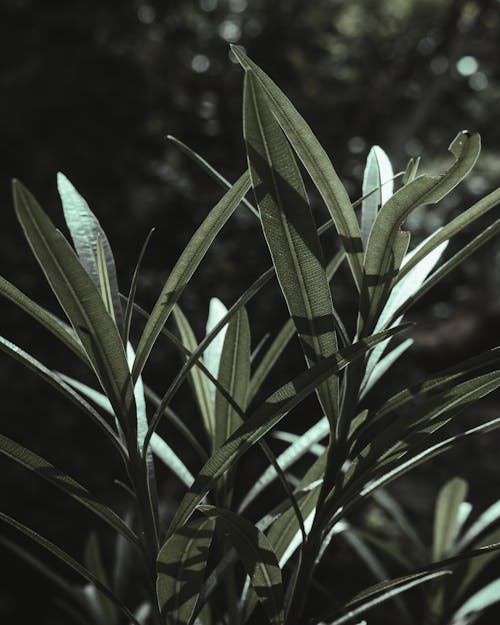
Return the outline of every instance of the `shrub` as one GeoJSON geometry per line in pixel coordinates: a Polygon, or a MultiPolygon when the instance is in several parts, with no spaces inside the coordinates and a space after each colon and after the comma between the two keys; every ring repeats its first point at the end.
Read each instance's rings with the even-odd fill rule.
{"type": "Polygon", "coordinates": [[[497,502],[472,524],[467,524],[466,482],[454,478],[441,489],[436,505],[433,544],[428,549],[398,503],[382,487],[466,439],[499,427],[500,417],[454,434],[443,428],[474,402],[500,387],[500,348],[486,351],[380,401],[371,401],[369,392],[412,343],[410,326],[401,320],[413,304],[499,231],[499,219],[444,262],[439,261],[450,239],[498,205],[499,189],[464,211],[409,252],[410,233],[400,227],[414,209],[441,201],[470,172],[480,152],[479,136],[461,131],[450,146],[452,164],[440,175],[418,175],[418,161],[410,161],[406,171],[395,176],[385,152],[375,146],[368,156],[361,200],[352,204],[326,153],[298,112],[270,78],[237,48],[233,50],[245,70],[244,131],[249,170],[232,186],[185,146],[181,146],[228,190],[184,248],[149,315],[134,300],[144,246],[127,297],[120,294],[109,240],[83,198],[62,174],[57,183],[75,251],[46,215],[28,190],[15,180],[13,186],[15,208],[26,237],[69,322],[58,319],[2,278],[0,292],[45,327],[96,375],[97,389],[51,369],[3,337],[0,347],[59,390],[94,422],[121,458],[135,502],[131,516],[121,516],[48,461],[1,435],[0,452],[47,480],[88,509],[121,537],[114,558],[121,563],[126,554],[141,566],[141,603],[132,605],[121,591],[125,566],[111,579],[95,534],[88,539],[83,564],[3,512],[0,518],[52,553],[86,580],[86,586],[64,586],[81,622],[110,623],[227,623],[235,625],[266,620],[274,624],[354,623],[372,606],[391,600],[398,611],[398,622],[414,622],[401,593],[419,585],[425,599],[419,623],[467,623],[499,598],[498,579],[471,593],[471,585],[498,549],[500,509],[497,502]],[[205,335],[200,344],[179,305],[180,296],[219,231],[241,203],[259,219],[274,264],[227,310],[213,299],[205,335]],[[330,542],[345,536],[361,555],[360,571],[368,567],[382,580],[348,600],[332,596],[330,585],[315,577],[319,562],[331,556],[330,542]],[[291,317],[268,346],[260,345],[254,366],[246,305],[276,276],[291,317]],[[161,398],[141,380],[151,350],[161,334],[182,353],[182,367],[161,398]],[[370,498],[391,517],[410,546],[409,555],[365,528],[354,528],[349,519],[370,498]],[[301,343],[306,369],[263,400],[258,393],[295,334],[301,343]],[[330,284],[344,260],[350,269],[358,302],[356,328],[351,334],[333,305],[330,284]],[[180,479],[186,491],[171,519],[160,513],[155,475],[155,457],[180,479]],[[188,379],[207,437],[206,447],[170,407],[177,390],[188,379]],[[163,418],[174,424],[199,462],[195,474],[156,431],[163,418]],[[261,447],[269,466],[253,485],[244,485],[235,473],[241,459],[255,444],[261,447]],[[296,157],[300,160],[329,210],[329,221],[317,230],[296,157]],[[314,393],[317,398],[317,415],[301,414],[305,432],[300,435],[276,430],[276,425],[314,393]],[[337,232],[341,248],[325,265],[319,236],[333,225],[337,232]],[[282,498],[265,509],[254,502],[275,479],[281,483],[282,498]],[[147,320],[137,345],[131,346],[130,333],[134,312],[147,320]],[[289,444],[277,458],[264,437],[269,431],[289,444]],[[383,559],[393,560],[402,574],[386,580],[383,559]],[[300,460],[299,478],[285,472],[300,460]],[[175,320],[176,334],[165,328],[170,316],[175,320]],[[252,188],[257,207],[244,197],[252,188]],[[353,207],[361,203],[361,225],[353,207]]]}

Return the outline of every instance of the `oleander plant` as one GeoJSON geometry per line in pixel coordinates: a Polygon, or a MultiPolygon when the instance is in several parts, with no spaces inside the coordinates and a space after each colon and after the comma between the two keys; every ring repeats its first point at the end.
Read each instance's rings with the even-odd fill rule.
{"type": "Polygon", "coordinates": [[[145,242],[127,294],[119,292],[114,257],[107,237],[85,200],[64,175],[58,174],[58,188],[73,246],[49,219],[30,192],[18,180],[13,182],[14,207],[26,238],[62,310],[60,317],[43,308],[1,277],[0,293],[52,333],[96,376],[93,387],[49,367],[2,336],[0,348],[58,390],[90,419],[123,463],[124,488],[133,504],[118,511],[45,459],[1,434],[0,453],[46,480],[98,517],[94,534],[82,539],[82,558],[75,558],[30,528],[2,512],[0,519],[48,552],[43,562],[8,541],[3,541],[49,577],[65,598],[69,621],[99,625],[253,625],[367,624],[387,601],[386,622],[431,625],[467,625],[500,599],[500,580],[489,574],[500,547],[500,501],[478,515],[467,501],[467,483],[457,476],[442,487],[436,502],[431,545],[422,538],[419,526],[385,487],[418,466],[467,440],[500,427],[500,416],[452,432],[446,427],[474,403],[500,387],[500,346],[478,354],[415,384],[404,384],[396,395],[384,390],[384,375],[412,345],[412,325],[404,321],[405,314],[431,289],[500,231],[498,218],[455,253],[442,257],[450,240],[499,206],[499,189],[458,214],[415,247],[403,225],[413,210],[440,202],[470,173],[480,153],[480,136],[463,131],[451,142],[449,168],[434,175],[418,174],[419,160],[411,160],[404,172],[394,174],[386,153],[376,145],[368,154],[361,198],[352,203],[330,160],[306,122],[274,82],[237,47],[232,50],[244,69],[243,132],[249,168],[231,185],[212,166],[178,140],[170,139],[224,187],[224,195],[199,226],[170,272],[150,313],[135,300],[145,242]],[[180,305],[182,293],[218,234],[235,210],[249,210],[259,222],[273,263],[227,310],[219,300],[211,300],[205,336],[199,341],[180,305]],[[246,305],[273,281],[284,298],[290,316],[281,330],[267,341],[253,342],[246,305]],[[339,590],[337,580],[321,574],[343,540],[352,547],[353,567],[373,582],[349,598],[339,590]],[[159,395],[143,380],[150,353],[160,337],[181,362],[173,381],[159,395]],[[350,320],[342,319],[335,305],[335,280],[344,265],[358,306],[350,320]],[[303,353],[301,373],[281,386],[272,381],[297,338],[303,353]],[[184,492],[173,512],[162,504],[157,484],[166,470],[179,481],[184,492]],[[379,508],[397,529],[398,541],[363,523],[359,511],[368,506],[379,508]],[[237,467],[254,452],[265,454],[266,470],[249,484],[237,467]],[[302,175],[323,199],[329,218],[317,228],[302,175]],[[190,387],[192,411],[178,415],[173,400],[182,385],[190,387]],[[334,228],[339,248],[330,258],[324,255],[321,234],[334,228]],[[80,585],[65,581],[51,567],[57,559],[82,578],[80,585]],[[116,533],[112,562],[103,557],[102,529],[116,533]],[[173,443],[157,432],[164,421],[178,429],[173,443]],[[302,433],[286,426],[291,412],[302,433]],[[276,495],[262,496],[272,484],[276,495]],[[277,439],[284,450],[276,456],[277,439]],[[276,389],[266,397],[262,388],[276,389]]]}

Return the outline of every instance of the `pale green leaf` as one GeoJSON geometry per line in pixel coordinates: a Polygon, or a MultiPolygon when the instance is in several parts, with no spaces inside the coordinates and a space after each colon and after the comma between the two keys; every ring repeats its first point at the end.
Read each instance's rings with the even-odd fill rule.
{"type": "MultiPolygon", "coordinates": [[[[277,457],[277,461],[282,470],[286,470],[311,450],[313,445],[326,437],[329,433],[329,425],[328,420],[324,417],[302,435],[294,437],[295,441],[282,453],[277,457]]],[[[275,480],[277,476],[273,467],[268,467],[255,482],[242,501],[239,506],[238,511],[240,513],[244,511],[263,490],[275,480]]]]}
{"type": "Polygon", "coordinates": [[[468,487],[467,482],[460,478],[453,478],[446,483],[439,492],[436,502],[434,521],[433,548],[433,560],[436,561],[444,558],[450,551],[457,533],[457,526],[459,510],[467,495],[468,487]]]}
{"type": "Polygon", "coordinates": [[[476,617],[487,608],[500,601],[500,579],[496,579],[479,590],[466,600],[454,614],[450,625],[467,625],[472,622],[471,617],[476,617]]]}
{"type": "Polygon", "coordinates": [[[455,187],[469,172],[475,163],[480,151],[480,140],[478,135],[463,132],[458,134],[449,149],[454,158],[454,162],[448,170],[439,176],[422,175],[397,191],[378,213],[369,238],[366,252],[360,304],[360,312],[358,332],[370,332],[374,326],[390,292],[390,288],[399,270],[408,241],[408,233],[402,232],[400,228],[403,222],[413,210],[422,205],[437,203],[455,187]]]}
{"type": "Polygon", "coordinates": [[[369,235],[377,214],[380,209],[390,198],[393,194],[393,179],[394,175],[391,163],[383,149],[376,145],[371,148],[368,156],[364,172],[362,192],[365,198],[362,202],[361,215],[361,237],[365,249],[369,235]]]}
{"type": "MultiPolygon", "coordinates": [[[[205,365],[212,375],[217,379],[218,375],[220,362],[227,326],[224,326],[210,343],[203,354],[203,360],[205,365]]],[[[228,311],[224,304],[217,298],[211,298],[209,305],[209,311],[206,326],[206,335],[210,334],[217,324],[226,316],[228,311]]],[[[209,382],[210,395],[213,409],[215,409],[215,395],[216,391],[214,383],[209,382]]]]}
{"type": "Polygon", "coordinates": [[[72,184],[62,173],[57,173],[57,185],[63,208],[64,216],[79,258],[83,266],[97,287],[100,285],[99,263],[96,253],[96,242],[100,237],[102,249],[101,267],[105,267],[108,278],[108,296],[113,309],[118,328],[122,327],[122,313],[114,257],[107,237],[99,222],[85,200],[78,192],[72,184]]]}

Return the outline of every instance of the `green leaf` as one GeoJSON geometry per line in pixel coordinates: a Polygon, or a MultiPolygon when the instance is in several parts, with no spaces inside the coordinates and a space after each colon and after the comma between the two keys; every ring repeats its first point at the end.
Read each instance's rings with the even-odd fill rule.
{"type": "Polygon", "coordinates": [[[316,386],[333,373],[339,371],[354,359],[362,356],[365,351],[397,330],[388,330],[346,348],[331,357],[320,362],[301,374],[297,378],[281,387],[274,393],[249,416],[247,420],[206,463],[199,473],[191,489],[184,497],[170,526],[169,535],[180,525],[186,522],[207,493],[213,488],[219,478],[232,467],[236,460],[258,441],[291,410],[315,390],[316,386]]]}
{"type": "Polygon", "coordinates": [[[163,621],[167,625],[187,625],[192,622],[192,618],[200,592],[207,564],[207,560],[215,526],[215,520],[211,518],[193,520],[179,528],[172,535],[164,544],[159,553],[157,563],[157,598],[163,621]]]}
{"type": "Polygon", "coordinates": [[[70,387],[66,384],[63,376],[52,371],[32,356],[0,335],[0,349],[11,356],[50,384],[80,409],[105,433],[108,438],[115,446],[124,459],[126,458],[126,451],[114,431],[98,412],[70,387]]]}
{"type": "MultiPolygon", "coordinates": [[[[250,375],[250,329],[247,314],[245,308],[241,307],[229,323],[225,335],[218,373],[218,381],[228,392],[244,414],[247,407],[248,390],[250,375]]],[[[242,423],[241,416],[227,400],[217,388],[215,400],[215,416],[214,449],[220,448],[242,423]]]]}
{"type": "Polygon", "coordinates": [[[467,625],[472,622],[471,617],[476,617],[487,608],[500,601],[500,578],[488,584],[479,590],[470,597],[462,605],[453,615],[450,625],[467,625]]]}
{"type": "MultiPolygon", "coordinates": [[[[278,279],[299,337],[309,366],[336,352],[337,344],[331,295],[324,267],[322,251],[301,175],[285,136],[272,113],[264,91],[251,72],[247,72],[245,78],[244,105],[244,134],[252,183],[260,213],[264,233],[273,261],[278,279]]],[[[332,424],[338,416],[338,379],[334,376],[318,388],[318,397],[327,416],[332,424]]]]}
{"type": "Polygon", "coordinates": [[[122,328],[122,314],[115,263],[111,247],[106,235],[99,222],[84,199],[66,177],[60,171],[57,175],[57,185],[63,208],[64,216],[79,258],[83,266],[97,287],[100,285],[99,262],[105,267],[109,282],[109,297],[114,313],[118,328],[122,328]],[[96,253],[96,244],[100,237],[102,247],[101,254],[101,261],[98,260],[96,253]]]}
{"type": "Polygon", "coordinates": [[[386,485],[429,459],[441,454],[465,439],[494,430],[500,427],[500,418],[496,418],[469,429],[459,434],[439,440],[432,438],[419,448],[412,449],[410,457],[399,458],[387,466],[381,468],[378,475],[372,475],[365,485],[356,487],[356,492],[345,499],[341,513],[333,517],[331,523],[334,523],[349,510],[358,504],[377,489],[386,485]]]}
{"type": "Polygon", "coordinates": [[[351,620],[375,606],[388,600],[412,588],[445,575],[449,575],[451,571],[439,571],[431,573],[421,573],[405,576],[377,584],[363,591],[357,595],[345,605],[342,611],[345,612],[340,618],[336,618],[332,621],[328,618],[330,625],[342,625],[351,621],[351,620]]]}
{"type": "MultiPolygon", "coordinates": [[[[300,436],[297,436],[295,441],[282,453],[277,457],[277,461],[283,472],[309,452],[313,445],[326,437],[329,433],[329,425],[328,420],[324,417],[300,436]]],[[[264,489],[276,479],[277,475],[273,467],[268,467],[256,481],[239,505],[238,512],[242,513],[264,489]]]]}
{"type": "Polygon", "coordinates": [[[281,571],[275,553],[268,539],[260,530],[247,520],[228,510],[219,507],[205,506],[199,506],[200,511],[216,519],[218,528],[227,536],[237,552],[249,577],[253,588],[270,622],[274,625],[281,625],[284,619],[283,608],[284,595],[281,571]]]}
{"type": "MultiPolygon", "coordinates": [[[[123,341],[124,345],[128,345],[129,339],[130,331],[136,291],[139,277],[139,273],[145,253],[154,230],[152,227],[146,238],[140,251],[139,256],[134,269],[128,296],[126,300],[126,307],[123,326],[123,341]]],[[[119,298],[122,299],[121,293],[119,298]]]]}
{"type": "Polygon", "coordinates": [[[466,481],[460,478],[453,478],[446,483],[440,491],[436,502],[434,522],[433,553],[433,560],[436,561],[444,558],[450,551],[456,536],[459,510],[461,505],[465,500],[468,489],[468,485],[466,481]]]}
{"type": "Polygon", "coordinates": [[[141,625],[134,616],[111,591],[109,588],[102,584],[95,575],[54,544],[24,525],[4,513],[0,512],[0,519],[20,532],[35,542],[73,570],[79,575],[96,586],[99,591],[112,601],[126,618],[135,625],[141,625]]]}
{"type": "Polygon", "coordinates": [[[49,462],[16,442],[0,434],[0,453],[10,458],[19,464],[32,471],[64,492],[88,509],[100,518],[109,526],[126,538],[133,544],[138,545],[138,539],[118,515],[107,506],[96,499],[87,489],[72,478],[65,474],[49,462]]]}
{"type": "MultiPolygon", "coordinates": [[[[288,319],[283,326],[265,353],[250,380],[249,393],[249,399],[254,398],[262,384],[269,374],[279,357],[295,334],[295,327],[293,319],[288,319]]],[[[331,259],[327,266],[326,271],[328,282],[333,278],[345,257],[345,252],[342,250],[331,259]]]]}
{"type": "Polygon", "coordinates": [[[408,300],[394,314],[395,317],[405,314],[409,308],[417,302],[432,288],[442,280],[445,276],[464,262],[467,258],[500,232],[500,218],[483,231],[459,251],[440,266],[408,300]]]}
{"type": "MultiPolygon", "coordinates": [[[[206,377],[198,365],[190,369],[189,374],[206,431],[209,437],[212,441],[215,429],[215,424],[214,407],[210,392],[213,385],[206,377]]],[[[173,310],[174,318],[184,347],[191,353],[195,351],[198,346],[194,333],[189,322],[180,308],[177,304],[173,310]]],[[[214,345],[215,341],[211,343],[210,348],[214,345]]],[[[206,353],[204,359],[206,363],[206,353]]]]}
{"type": "Polygon", "coordinates": [[[31,247],[51,286],[77,333],[90,360],[101,384],[112,404],[116,415],[128,436],[128,441],[135,444],[136,430],[133,388],[124,350],[116,325],[107,312],[95,285],[82,266],[67,242],[45,214],[31,194],[19,182],[13,181],[13,188],[16,213],[31,247]]]}
{"type": "Polygon", "coordinates": [[[109,276],[106,264],[105,254],[101,236],[98,234],[97,241],[97,255],[96,253],[98,270],[100,291],[101,291],[101,296],[106,309],[111,318],[116,322],[114,312],[112,296],[109,276]]]}
{"type": "Polygon", "coordinates": [[[166,322],[175,304],[218,233],[234,211],[250,187],[249,175],[246,171],[211,211],[188,243],[171,272],[154,306],[140,339],[136,352],[136,359],[134,364],[133,375],[134,381],[142,371],[151,350],[162,328],[166,322]]]}
{"type": "MultiPolygon", "coordinates": [[[[178,139],[170,135],[165,138],[176,146],[194,162],[200,166],[219,186],[226,190],[231,188],[232,184],[223,176],[209,163],[191,148],[178,139]]],[[[242,198],[242,204],[247,207],[254,216],[260,219],[258,211],[246,198],[242,198]]]]}
{"type": "Polygon", "coordinates": [[[475,541],[489,528],[494,525],[497,525],[500,521],[500,500],[498,500],[484,511],[479,517],[460,538],[456,543],[453,550],[455,552],[461,551],[475,541]]]}
{"type": "Polygon", "coordinates": [[[371,148],[368,156],[364,172],[362,192],[365,198],[362,202],[361,215],[361,237],[365,250],[369,235],[377,214],[380,209],[390,198],[393,194],[393,184],[392,180],[394,176],[392,166],[389,159],[383,149],[376,145],[371,148]]]}
{"type": "Polygon", "coordinates": [[[461,213],[451,221],[425,240],[419,249],[402,269],[396,280],[402,280],[409,271],[434,249],[460,232],[465,228],[497,206],[500,201],[500,189],[496,189],[468,209],[461,213]]]}
{"type": "Polygon", "coordinates": [[[359,289],[361,285],[362,269],[362,246],[357,219],[347,193],[334,169],[330,160],[308,125],[289,100],[271,79],[237,47],[233,45],[231,49],[245,70],[251,70],[259,84],[265,92],[273,113],[283,130],[287,138],[308,172],[323,198],[328,208],[347,255],[355,283],[359,289]]]}
{"type": "Polygon", "coordinates": [[[49,331],[85,363],[88,364],[88,360],[86,352],[78,339],[70,333],[57,317],[37,304],[18,289],[2,277],[0,277],[0,294],[7,298],[22,310],[28,314],[49,331]]]}
{"type": "Polygon", "coordinates": [[[458,381],[473,372],[491,365],[494,365],[500,361],[500,346],[482,353],[444,370],[431,377],[408,388],[398,393],[384,403],[377,411],[376,418],[381,418],[391,412],[395,411],[414,399],[418,399],[425,393],[438,390],[453,383],[458,381]]]}
{"type": "MultiPolygon", "coordinates": [[[[185,465],[165,441],[160,436],[154,433],[150,441],[151,450],[189,489],[195,479],[185,465]]],[[[113,415],[113,410],[111,404],[105,395],[94,389],[66,375],[60,374],[65,381],[111,415],[113,415]]]]}
{"type": "MultiPolygon", "coordinates": [[[[98,614],[99,622],[103,625],[116,625],[119,615],[115,605],[92,584],[89,588],[89,598],[91,602],[90,608],[98,614]]],[[[84,563],[88,570],[104,585],[109,587],[109,580],[102,560],[102,556],[97,537],[93,532],[87,542],[84,555],[84,563]]]]}
{"type": "Polygon", "coordinates": [[[422,175],[397,191],[378,213],[369,238],[366,252],[360,303],[360,314],[358,332],[371,332],[390,291],[391,286],[396,276],[403,258],[401,252],[408,245],[408,233],[402,232],[400,228],[403,222],[413,210],[422,205],[437,203],[455,187],[468,174],[475,163],[480,151],[480,140],[478,135],[464,132],[458,134],[449,149],[455,159],[450,168],[443,174],[439,176],[422,175]]]}

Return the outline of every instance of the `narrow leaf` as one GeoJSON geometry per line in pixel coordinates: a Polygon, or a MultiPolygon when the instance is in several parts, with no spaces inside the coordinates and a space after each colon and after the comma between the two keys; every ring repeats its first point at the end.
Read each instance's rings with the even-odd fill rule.
{"type": "Polygon", "coordinates": [[[127,619],[135,625],[141,625],[134,616],[111,591],[98,580],[96,576],[89,571],[65,552],[55,545],[31,529],[5,514],[0,511],[0,519],[20,532],[35,542],[82,577],[97,587],[99,591],[112,601],[127,619]]]}
{"type": "Polygon", "coordinates": [[[133,379],[137,378],[142,371],[151,350],[162,328],[166,322],[175,304],[216,236],[243,198],[250,186],[249,176],[247,172],[240,178],[211,211],[189,242],[172,270],[153,309],[141,336],[136,352],[136,359],[133,372],[133,379]]]}
{"type": "Polygon", "coordinates": [[[467,482],[460,478],[454,478],[446,483],[440,491],[436,503],[434,521],[433,554],[433,560],[436,561],[444,558],[449,553],[456,535],[459,509],[461,505],[465,500],[467,494],[468,488],[467,482]]]}
{"type": "Polygon", "coordinates": [[[87,274],[67,242],[45,214],[31,194],[19,182],[13,181],[13,188],[16,211],[30,245],[48,280],[80,339],[100,381],[107,394],[124,429],[129,432],[129,440],[135,440],[135,410],[133,388],[123,346],[115,324],[107,312],[95,285],[87,274]]]}
{"type": "Polygon", "coordinates": [[[332,165],[330,160],[308,125],[289,100],[271,79],[236,46],[230,47],[242,66],[246,71],[251,70],[266,94],[273,113],[298,156],[304,165],[323,198],[328,208],[347,255],[348,261],[356,284],[359,290],[361,285],[362,267],[362,246],[357,219],[347,193],[332,165]]]}
{"type": "Polygon", "coordinates": [[[392,180],[394,175],[391,163],[383,149],[378,146],[373,146],[368,155],[364,173],[362,192],[365,198],[362,202],[361,215],[361,237],[365,250],[369,235],[377,214],[381,207],[389,200],[393,193],[393,184],[392,180]]]}
{"type": "Polygon", "coordinates": [[[70,496],[103,520],[109,526],[126,538],[133,544],[138,545],[138,539],[118,515],[107,506],[96,499],[87,489],[72,478],[68,476],[46,460],[12,440],[0,434],[0,453],[10,458],[19,464],[32,471],[70,496]]]}
{"type": "Polygon", "coordinates": [[[468,598],[454,614],[450,625],[467,625],[472,622],[470,617],[476,617],[480,614],[487,608],[500,601],[500,579],[496,579],[485,586],[468,598]]]}
{"type": "Polygon", "coordinates": [[[204,518],[198,520],[194,520],[179,528],[164,544],[158,555],[157,566],[157,583],[156,583],[158,602],[163,621],[167,625],[187,625],[191,623],[206,569],[207,561],[216,521],[212,518],[204,518]]]}
{"type": "Polygon", "coordinates": [[[115,263],[111,247],[106,235],[99,222],[85,200],[78,192],[72,184],[62,173],[57,173],[57,184],[65,218],[67,224],[80,261],[96,286],[99,287],[99,274],[98,261],[96,255],[96,247],[97,239],[101,238],[103,259],[109,281],[109,293],[113,304],[114,316],[120,329],[122,325],[122,314],[115,263]]]}
{"type": "Polygon", "coordinates": [[[464,132],[458,134],[449,149],[455,160],[449,169],[443,174],[439,176],[422,175],[396,192],[380,211],[373,226],[366,250],[363,283],[360,304],[360,325],[358,330],[371,331],[385,302],[392,283],[399,269],[402,258],[400,252],[407,244],[407,234],[400,230],[401,225],[408,215],[419,206],[437,203],[455,187],[468,174],[475,163],[480,151],[480,140],[478,135],[464,132]]]}
{"type": "MultiPolygon", "coordinates": [[[[285,136],[272,113],[264,91],[251,72],[247,72],[245,79],[244,104],[244,134],[252,183],[260,213],[265,237],[272,256],[278,279],[303,348],[309,367],[323,358],[331,356],[337,349],[332,300],[323,262],[323,255],[301,175],[285,136]]],[[[334,377],[318,388],[318,397],[331,423],[335,422],[338,415],[338,379],[334,377]]]]}
{"type": "Polygon", "coordinates": [[[353,360],[361,356],[378,342],[392,334],[396,330],[388,330],[353,345],[322,361],[283,386],[274,393],[249,416],[247,420],[206,463],[199,473],[191,489],[184,497],[170,526],[169,534],[182,524],[186,522],[207,493],[212,489],[217,481],[236,461],[243,454],[260,439],[291,410],[313,391],[325,379],[340,370],[353,360]]]}
{"type": "Polygon", "coordinates": [[[280,625],[283,621],[283,600],[284,602],[282,575],[276,556],[270,543],[264,534],[248,521],[234,513],[222,508],[213,506],[200,506],[199,508],[203,513],[216,518],[218,527],[229,539],[238,553],[251,582],[253,588],[260,602],[270,621],[273,625],[280,625]]]}

